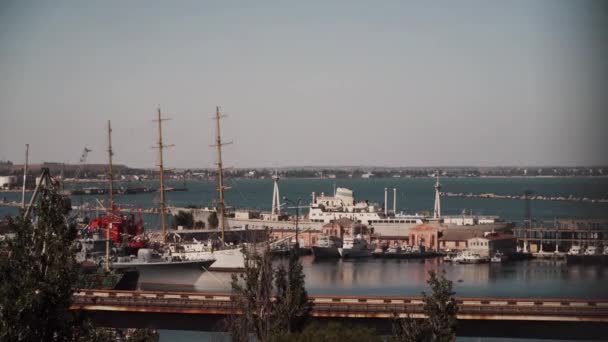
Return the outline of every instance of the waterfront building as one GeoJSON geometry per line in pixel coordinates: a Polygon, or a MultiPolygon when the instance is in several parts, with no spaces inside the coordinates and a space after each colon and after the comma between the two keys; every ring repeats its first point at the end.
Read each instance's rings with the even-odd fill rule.
{"type": "Polygon", "coordinates": [[[468,215],[464,214],[462,215],[448,215],[442,217],[444,223],[446,224],[460,226],[468,226],[490,224],[494,224],[499,222],[499,216],[488,216],[468,215]]]}
{"type": "Polygon", "coordinates": [[[465,250],[467,247],[467,243],[468,239],[475,237],[478,233],[476,231],[472,231],[459,229],[449,229],[444,231],[442,235],[439,239],[439,247],[441,250],[458,251],[465,250]]]}
{"type": "Polygon", "coordinates": [[[0,176],[0,189],[9,189],[16,185],[17,181],[17,177],[15,176],[0,176]]]}
{"type": "Polygon", "coordinates": [[[509,226],[505,224],[497,224],[493,225],[479,225],[467,227],[452,227],[446,224],[447,228],[442,231],[439,237],[439,250],[449,250],[454,251],[463,250],[468,248],[468,240],[477,237],[482,237],[486,234],[494,232],[504,234],[509,231],[509,226]]]}
{"type": "MultiPolygon", "coordinates": [[[[320,235],[322,235],[322,231],[317,229],[307,229],[299,232],[298,237],[298,243],[301,248],[309,248],[315,245],[318,240],[320,235]]],[[[270,241],[288,241],[292,244],[295,244],[295,230],[286,228],[277,228],[269,231],[270,241]]]]}
{"type": "Polygon", "coordinates": [[[515,236],[509,234],[487,233],[482,237],[475,237],[467,240],[467,249],[473,253],[485,257],[490,257],[494,255],[498,252],[505,254],[514,253],[516,250],[517,240],[515,236]]]}
{"type": "Polygon", "coordinates": [[[323,225],[322,230],[324,235],[339,237],[341,240],[345,236],[351,236],[353,233],[353,228],[356,223],[352,220],[347,218],[342,218],[327,224],[323,225]]]}
{"type": "Polygon", "coordinates": [[[439,243],[438,243],[440,232],[446,228],[442,226],[435,224],[421,224],[409,230],[409,240],[408,242],[410,246],[424,246],[426,250],[431,250],[435,251],[438,250],[439,243]]]}
{"type": "Polygon", "coordinates": [[[544,252],[567,252],[573,245],[585,247],[590,246],[599,247],[608,246],[608,219],[558,219],[551,224],[526,228],[520,227],[515,229],[518,245],[523,249],[529,249],[531,253],[544,252]]]}

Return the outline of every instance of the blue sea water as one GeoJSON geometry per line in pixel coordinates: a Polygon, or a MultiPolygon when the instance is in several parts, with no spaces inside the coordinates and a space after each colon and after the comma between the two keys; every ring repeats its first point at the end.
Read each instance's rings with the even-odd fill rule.
{"type": "MultiPolygon", "coordinates": [[[[389,207],[392,208],[392,189],[397,188],[397,210],[409,213],[432,211],[434,198],[434,178],[392,178],[388,179],[281,179],[280,184],[280,194],[294,200],[301,197],[303,203],[310,203],[311,192],[331,194],[335,186],[352,188],[358,200],[368,200],[382,204],[384,200],[384,188],[389,188],[389,207]]],[[[596,198],[608,198],[608,178],[443,178],[443,191],[452,192],[491,193],[506,195],[519,195],[529,189],[538,195],[555,196],[570,196],[596,198]]],[[[520,200],[448,197],[442,199],[442,211],[444,215],[459,214],[464,210],[483,215],[497,215],[508,221],[522,222],[524,215],[524,202],[520,200]]],[[[246,179],[228,179],[226,184],[233,187],[225,193],[228,206],[266,210],[270,210],[273,187],[272,180],[246,179]]],[[[531,201],[532,216],[539,221],[551,221],[557,218],[608,218],[608,203],[555,202],[543,201],[531,201]]],[[[217,185],[212,181],[186,181],[188,192],[168,192],[167,196],[169,205],[180,206],[213,206],[217,185]]],[[[124,207],[146,208],[158,206],[158,193],[145,193],[141,194],[116,196],[117,203],[124,207]]],[[[94,203],[105,200],[105,196],[72,196],[74,206],[84,202],[94,203]]],[[[120,187],[158,186],[155,181],[117,183],[120,187]]],[[[0,199],[19,200],[22,194],[14,192],[0,192],[0,199]]],[[[154,229],[159,226],[157,217],[146,217],[149,229],[154,229]]],[[[0,207],[0,216],[18,212],[15,208],[0,207]]],[[[183,186],[181,182],[168,181],[168,186],[183,186]]],[[[104,187],[103,183],[89,185],[104,187]]]]}

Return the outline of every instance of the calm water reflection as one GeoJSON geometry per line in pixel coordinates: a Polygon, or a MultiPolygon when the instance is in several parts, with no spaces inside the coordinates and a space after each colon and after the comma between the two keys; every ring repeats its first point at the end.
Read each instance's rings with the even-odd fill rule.
{"type": "MultiPolygon", "coordinates": [[[[608,298],[606,267],[598,266],[568,265],[564,262],[543,261],[539,260],[516,262],[504,264],[462,265],[443,263],[439,259],[419,260],[386,260],[378,259],[356,260],[316,260],[311,256],[302,258],[306,279],[306,287],[310,294],[348,295],[418,295],[427,289],[426,279],[430,270],[445,270],[448,278],[453,281],[458,296],[477,297],[523,297],[556,298],[608,298]]],[[[194,291],[230,291],[230,274],[210,272],[204,274],[195,287],[194,291]]]]}

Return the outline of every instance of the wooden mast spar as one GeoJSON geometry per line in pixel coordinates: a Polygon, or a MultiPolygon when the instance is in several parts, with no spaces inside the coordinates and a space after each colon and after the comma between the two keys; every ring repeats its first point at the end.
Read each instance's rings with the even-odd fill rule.
{"type": "MultiPolygon", "coordinates": [[[[112,155],[113,157],[112,145],[111,132],[112,132],[110,120],[108,120],[108,171],[109,211],[112,216],[114,209],[113,184],[113,174],[112,155]]],[[[105,268],[106,272],[110,271],[110,234],[110,225],[106,229],[106,245],[105,268]]]]}
{"type": "Polygon", "coordinates": [[[166,244],[166,201],[165,197],[164,176],[163,151],[164,148],[168,147],[172,147],[174,145],[164,145],[162,137],[162,121],[171,120],[168,118],[162,118],[161,111],[158,107],[158,116],[157,120],[158,126],[158,143],[157,147],[159,151],[159,165],[160,197],[160,214],[161,218],[162,238],[163,244],[166,244]]]}
{"type": "Polygon", "coordinates": [[[232,144],[232,142],[223,143],[221,139],[220,119],[227,116],[225,115],[221,115],[219,105],[216,109],[216,114],[214,118],[216,121],[216,144],[210,147],[217,147],[218,161],[217,160],[218,172],[218,185],[219,199],[218,204],[219,224],[221,232],[221,237],[222,245],[225,245],[225,228],[226,224],[225,215],[225,211],[224,190],[229,188],[224,186],[223,181],[223,173],[222,150],[222,146],[232,144]]]}

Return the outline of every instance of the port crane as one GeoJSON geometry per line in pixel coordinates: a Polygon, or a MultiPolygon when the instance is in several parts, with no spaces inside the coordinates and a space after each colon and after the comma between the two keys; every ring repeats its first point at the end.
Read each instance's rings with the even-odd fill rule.
{"type": "Polygon", "coordinates": [[[79,165],[75,173],[74,178],[75,180],[79,178],[85,167],[89,151],[90,152],[92,152],[92,150],[88,148],[87,149],[86,145],[82,152],[79,161],[79,165]]]}

